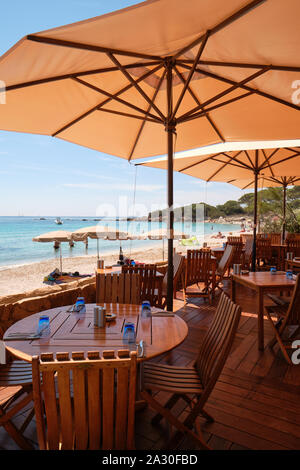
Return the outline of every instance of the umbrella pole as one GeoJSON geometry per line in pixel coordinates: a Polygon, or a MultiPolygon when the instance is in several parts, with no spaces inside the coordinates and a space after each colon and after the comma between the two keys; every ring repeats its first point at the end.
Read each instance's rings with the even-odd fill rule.
{"type": "Polygon", "coordinates": [[[99,261],[99,240],[97,237],[97,258],[99,261]]]}
{"type": "Polygon", "coordinates": [[[252,262],[251,271],[255,273],[256,267],[256,237],[257,217],[257,204],[258,176],[259,172],[257,168],[258,166],[258,150],[256,150],[256,167],[255,171],[254,188],[254,212],[253,241],[252,258],[252,262]]]}
{"type": "Polygon", "coordinates": [[[282,242],[283,244],[285,240],[286,226],[286,195],[287,187],[286,183],[284,183],[283,188],[283,217],[282,234],[282,242]]]}
{"type": "Polygon", "coordinates": [[[166,305],[168,311],[173,311],[173,238],[173,227],[174,223],[173,200],[173,137],[176,128],[174,120],[172,118],[173,109],[172,92],[172,65],[170,61],[166,62],[167,72],[167,93],[168,117],[166,125],[167,137],[168,170],[167,173],[167,189],[168,215],[167,219],[168,239],[168,259],[167,282],[167,300],[166,305]]]}
{"type": "Polygon", "coordinates": [[[60,270],[62,276],[62,256],[61,243],[59,244],[60,246],[60,270]]]}

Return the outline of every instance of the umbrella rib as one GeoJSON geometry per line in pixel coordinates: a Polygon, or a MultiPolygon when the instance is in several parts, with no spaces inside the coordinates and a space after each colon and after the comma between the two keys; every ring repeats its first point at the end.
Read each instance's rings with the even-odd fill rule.
{"type": "MultiPolygon", "coordinates": [[[[270,161],[273,156],[280,150],[280,147],[276,148],[269,156],[268,158],[267,156],[267,161],[270,161]]],[[[263,169],[265,165],[265,163],[263,163],[259,168],[259,170],[263,169]]]]}
{"type": "Polygon", "coordinates": [[[200,106],[198,106],[189,111],[178,118],[178,121],[183,122],[184,122],[185,118],[200,110],[205,106],[214,102],[235,90],[250,81],[254,80],[254,79],[270,70],[270,66],[268,65],[263,69],[256,72],[243,80],[239,82],[236,82],[231,86],[227,89],[211,98],[205,102],[200,106]]]}
{"type": "Polygon", "coordinates": [[[173,111],[172,115],[171,120],[174,120],[177,112],[180,106],[182,101],[191,81],[193,76],[199,60],[203,52],[208,40],[210,32],[208,31],[207,31],[204,36],[202,41],[201,42],[198,52],[194,60],[194,62],[190,70],[187,78],[181,91],[180,95],[174,108],[173,111]]]}
{"type": "MultiPolygon", "coordinates": [[[[66,74],[50,77],[20,83],[6,86],[5,89],[0,88],[0,92],[5,90],[6,91],[10,91],[18,89],[52,82],[57,81],[73,78],[109,72],[119,71],[118,67],[108,67],[104,68],[82,71],[83,72],[77,72],[66,74]]],[[[157,61],[150,62],[142,63],[137,63],[125,65],[123,66],[128,69],[132,68],[145,67],[156,65],[161,65],[161,63],[157,61]]]]}
{"type": "MultiPolygon", "coordinates": [[[[206,109],[192,115],[186,118],[184,121],[185,122],[199,118],[204,117],[207,113],[215,110],[219,108],[240,100],[254,94],[253,90],[252,92],[247,92],[236,97],[230,99],[206,109]]],[[[177,119],[177,122],[183,122],[179,119],[177,119]]]]}
{"type": "MultiPolygon", "coordinates": [[[[252,168],[250,166],[239,160],[234,157],[235,158],[235,162],[238,162],[236,163],[232,163],[232,161],[227,162],[225,162],[231,166],[234,166],[239,168],[252,170],[252,168]]],[[[212,156],[211,159],[220,163],[224,163],[224,161],[222,160],[217,159],[215,156],[212,156]]],[[[227,155],[224,153],[225,156],[229,158],[231,158],[231,157],[227,155]]]]}
{"type": "Polygon", "coordinates": [[[244,150],[245,155],[246,155],[249,162],[253,170],[255,169],[255,167],[247,150],[244,150]]]}
{"type": "Polygon", "coordinates": [[[88,44],[71,41],[63,40],[58,39],[49,37],[39,36],[32,34],[31,35],[27,35],[26,39],[30,41],[42,43],[50,45],[73,48],[77,49],[86,50],[103,53],[111,53],[120,55],[125,56],[151,60],[156,60],[160,61],[164,60],[159,56],[146,54],[141,53],[110,48],[88,44]]]}
{"type": "MultiPolygon", "coordinates": [[[[106,53],[111,60],[119,69],[127,79],[136,89],[146,101],[150,104],[151,104],[151,100],[138,84],[131,76],[128,72],[116,58],[111,52],[106,53]]],[[[153,102],[152,106],[155,111],[159,114],[164,122],[166,118],[156,105],[153,102]]]]}
{"type": "MultiPolygon", "coordinates": [[[[53,137],[57,136],[59,134],[70,127],[86,117],[90,114],[99,109],[106,104],[111,101],[111,98],[108,98],[95,106],[75,119],[70,122],[55,132],[52,136],[53,137]]],[[[158,66],[151,70],[147,72],[137,79],[137,82],[143,80],[161,68],[162,68],[162,65],[158,65],[158,66]]],[[[128,84],[116,93],[115,96],[118,96],[124,93],[128,90],[133,87],[133,84],[128,84]]]]}
{"type": "MultiPolygon", "coordinates": [[[[142,132],[144,128],[145,124],[147,120],[146,117],[148,114],[148,113],[152,107],[153,106],[149,104],[149,106],[144,120],[139,129],[132,148],[129,155],[128,160],[129,161],[131,161],[133,154],[140,138],[142,132]]],[[[164,69],[164,70],[161,77],[157,87],[152,98],[152,102],[154,102],[159,91],[166,74],[166,69],[164,69]]]]}
{"type": "Polygon", "coordinates": [[[95,110],[102,112],[105,112],[121,116],[123,116],[135,119],[146,121],[157,124],[161,124],[161,122],[157,120],[151,119],[145,116],[141,116],[123,112],[115,110],[113,110],[101,107],[101,108],[95,110]]]}
{"type": "MultiPolygon", "coordinates": [[[[208,65],[224,67],[243,68],[259,69],[265,67],[265,64],[250,63],[230,62],[209,60],[205,60],[199,59],[199,65],[208,65]]],[[[295,66],[281,65],[271,65],[270,70],[281,71],[300,72],[300,67],[295,66]]],[[[187,65],[193,63],[193,60],[189,59],[177,59],[177,63],[181,65],[185,64],[187,65]]]]}
{"type": "MultiPolygon", "coordinates": [[[[215,123],[209,115],[209,113],[204,109],[203,111],[208,121],[215,131],[220,139],[224,142],[225,142],[225,140],[220,131],[217,127],[215,123]]],[[[189,85],[188,88],[187,88],[190,94],[199,107],[201,104],[200,100],[198,98],[189,85]]],[[[175,71],[178,76],[183,83],[185,83],[185,80],[183,76],[176,66],[174,66],[175,71]]]]}
{"type": "Polygon", "coordinates": [[[274,173],[271,165],[270,164],[269,160],[268,160],[264,149],[261,149],[261,151],[265,159],[266,164],[267,162],[268,167],[270,170],[272,176],[274,177],[274,173]]]}
{"type": "MultiPolygon", "coordinates": [[[[218,32],[241,17],[246,14],[253,9],[266,1],[267,0],[254,0],[226,18],[219,23],[210,30],[210,36],[218,32]]],[[[191,43],[183,48],[174,55],[174,58],[176,58],[188,51],[199,44],[205,38],[205,34],[199,37],[191,43]]]]}
{"type": "MultiPolygon", "coordinates": [[[[224,169],[227,165],[231,165],[231,163],[231,161],[235,159],[242,151],[239,151],[236,155],[230,156],[225,153],[222,154],[228,158],[229,158],[229,161],[224,163],[221,167],[212,174],[206,181],[210,182],[212,179],[213,178],[224,169]]],[[[243,165],[243,164],[241,161],[240,163],[243,165]]],[[[235,165],[233,164],[232,164],[233,167],[235,165]]],[[[247,166],[245,165],[245,167],[249,167],[247,166]]]]}
{"type": "Polygon", "coordinates": [[[108,92],[85,81],[77,77],[73,79],[78,83],[83,85],[91,89],[112,99],[141,113],[145,115],[147,114],[154,120],[161,122],[161,120],[156,116],[152,114],[147,112],[141,108],[126,101],[108,92]]]}
{"type": "MultiPolygon", "coordinates": [[[[275,96],[257,89],[256,89],[244,84],[242,86],[240,83],[239,87],[246,90],[279,103],[287,106],[297,110],[297,111],[300,110],[299,106],[294,104],[275,96]]],[[[203,74],[207,76],[226,83],[234,85],[238,83],[238,82],[228,78],[197,68],[196,70],[203,74]]]]}
{"type": "MultiPolygon", "coordinates": [[[[284,158],[272,164],[273,168],[276,164],[277,165],[280,163],[285,162],[296,157],[300,155],[300,152],[297,152],[297,153],[286,158],[284,158]]],[[[261,167],[261,169],[263,169],[266,167],[261,167]]]]}
{"type": "MultiPolygon", "coordinates": [[[[250,166],[238,159],[237,158],[239,155],[243,153],[243,150],[238,150],[236,154],[233,157],[235,160],[236,161],[240,163],[242,167],[250,169],[253,169],[250,166]]],[[[228,159],[232,159],[232,156],[225,152],[221,152],[220,154],[222,154],[228,158],[228,159]]]]}

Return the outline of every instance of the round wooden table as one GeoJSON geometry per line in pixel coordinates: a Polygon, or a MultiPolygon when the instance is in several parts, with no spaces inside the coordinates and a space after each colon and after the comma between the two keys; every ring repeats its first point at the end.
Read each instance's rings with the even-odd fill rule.
{"type": "Polygon", "coordinates": [[[144,357],[137,360],[142,361],[155,357],[174,348],[184,341],[188,332],[188,327],[184,320],[174,314],[167,316],[167,312],[153,307],[151,317],[142,318],[140,314],[141,306],[124,304],[102,304],[106,309],[107,313],[116,313],[116,319],[106,324],[106,328],[94,327],[94,304],[86,304],[86,313],[82,314],[69,312],[71,306],[60,307],[37,313],[18,321],[6,331],[3,339],[7,350],[17,357],[30,362],[33,356],[43,353],[50,353],[65,352],[81,352],[112,350],[117,351],[123,349],[136,350],[136,344],[123,342],[122,335],[125,321],[134,322],[136,329],[136,343],[144,339],[144,357]],[[50,339],[29,339],[28,335],[36,332],[40,314],[46,314],[50,316],[51,334],[50,339]],[[16,339],[10,335],[22,332],[22,337],[16,339]]]}

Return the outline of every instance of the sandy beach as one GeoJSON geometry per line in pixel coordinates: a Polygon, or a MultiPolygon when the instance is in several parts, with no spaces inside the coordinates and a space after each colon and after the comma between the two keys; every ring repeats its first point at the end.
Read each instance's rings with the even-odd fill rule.
{"type": "MultiPolygon", "coordinates": [[[[47,286],[44,282],[44,277],[51,273],[55,268],[59,268],[59,259],[50,259],[34,263],[8,267],[0,270],[0,298],[4,296],[24,293],[47,286]]],[[[97,260],[96,256],[87,256],[63,258],[63,271],[69,273],[77,271],[81,274],[93,274],[96,268],[97,260]]],[[[131,252],[131,258],[139,262],[151,263],[163,261],[163,256],[162,249],[163,245],[162,241],[153,241],[153,248],[145,249],[131,252]]],[[[212,234],[205,237],[205,241],[212,247],[217,246],[221,246],[226,240],[227,235],[239,236],[241,232],[237,232],[227,232],[225,238],[217,239],[213,237],[217,234],[212,234]]],[[[119,255],[116,252],[101,256],[106,266],[116,264],[119,255]]],[[[181,246],[176,240],[174,244],[176,251],[184,253],[189,247],[181,246]]],[[[165,253],[164,260],[167,260],[167,244],[165,241],[165,253]]],[[[124,255],[129,256],[125,250],[124,255]]],[[[200,249],[200,246],[193,246],[200,249]]]]}

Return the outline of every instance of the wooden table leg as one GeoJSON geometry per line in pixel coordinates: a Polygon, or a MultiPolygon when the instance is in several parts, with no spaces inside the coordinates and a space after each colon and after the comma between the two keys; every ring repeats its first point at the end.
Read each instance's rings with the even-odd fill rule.
{"type": "Polygon", "coordinates": [[[258,349],[260,350],[264,350],[264,293],[262,289],[258,289],[258,307],[257,311],[258,317],[258,349]]]}

